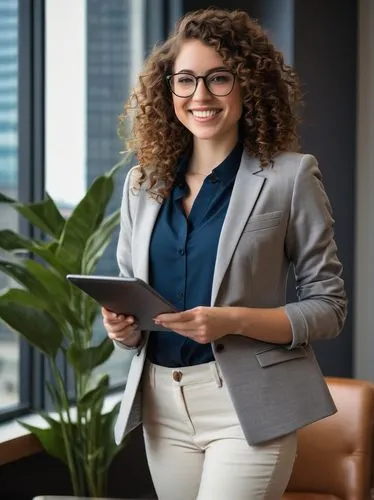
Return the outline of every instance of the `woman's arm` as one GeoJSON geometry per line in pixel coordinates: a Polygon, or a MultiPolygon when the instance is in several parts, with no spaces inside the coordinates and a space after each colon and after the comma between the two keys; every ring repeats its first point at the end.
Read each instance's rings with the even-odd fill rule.
{"type": "MultiPolygon", "coordinates": [[[[131,198],[131,190],[134,183],[133,175],[136,175],[136,166],[127,173],[124,185],[121,205],[120,218],[120,229],[117,247],[117,260],[120,271],[120,275],[124,276],[133,277],[132,258],[132,230],[134,211],[131,198]]],[[[115,348],[126,349],[135,349],[141,344],[142,338],[142,333],[133,326],[134,323],[133,318],[120,315],[115,315],[102,309],[104,326],[108,335],[113,340],[115,348]]]]}
{"type": "Polygon", "coordinates": [[[294,264],[294,268],[298,301],[287,304],[284,309],[290,321],[292,330],[292,339],[291,348],[316,340],[335,337],[339,334],[344,324],[347,312],[347,301],[342,274],[342,265],[337,255],[337,248],[334,237],[334,222],[331,206],[322,182],[322,177],[316,159],[310,155],[303,155],[295,177],[291,202],[289,223],[285,243],[285,251],[290,261],[294,264]]]}
{"type": "Polygon", "coordinates": [[[227,315],[231,316],[234,329],[234,333],[270,343],[289,344],[292,340],[292,330],[290,321],[283,308],[275,308],[267,309],[238,307],[221,308],[227,311],[227,315]]]}
{"type": "Polygon", "coordinates": [[[290,322],[283,308],[262,309],[242,307],[205,307],[201,306],[186,311],[160,315],[155,319],[155,323],[166,327],[181,334],[189,337],[198,342],[203,344],[208,343],[230,334],[241,335],[270,343],[289,344],[292,340],[292,331],[290,322]]]}

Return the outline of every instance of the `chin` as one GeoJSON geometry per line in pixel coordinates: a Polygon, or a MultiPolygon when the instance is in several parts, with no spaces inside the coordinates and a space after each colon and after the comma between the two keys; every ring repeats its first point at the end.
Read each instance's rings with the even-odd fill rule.
{"type": "Polygon", "coordinates": [[[220,138],[220,136],[216,135],[210,135],[204,134],[206,135],[201,134],[199,135],[194,135],[195,138],[202,141],[218,141],[220,138]]]}
{"type": "Polygon", "coordinates": [[[196,139],[207,140],[211,140],[218,139],[222,134],[219,132],[215,130],[216,131],[208,130],[203,130],[200,128],[193,127],[189,128],[190,131],[196,139]]]}

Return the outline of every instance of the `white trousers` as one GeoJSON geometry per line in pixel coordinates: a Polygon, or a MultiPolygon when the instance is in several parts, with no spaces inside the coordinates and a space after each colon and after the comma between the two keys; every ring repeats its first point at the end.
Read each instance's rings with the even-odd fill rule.
{"type": "Polygon", "coordinates": [[[262,445],[254,446],[249,445],[244,436],[225,384],[215,362],[189,367],[174,369],[158,366],[147,362],[143,379],[143,427],[147,458],[155,489],[159,500],[280,500],[290,478],[296,454],[297,441],[295,432],[262,445]]]}

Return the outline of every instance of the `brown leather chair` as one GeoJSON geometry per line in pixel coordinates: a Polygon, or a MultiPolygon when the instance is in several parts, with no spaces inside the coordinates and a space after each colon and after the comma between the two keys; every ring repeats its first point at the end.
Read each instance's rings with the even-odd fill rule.
{"type": "Polygon", "coordinates": [[[298,431],[298,454],[287,490],[282,500],[368,500],[374,498],[373,467],[373,443],[374,435],[373,431],[374,413],[374,384],[361,380],[338,378],[326,378],[332,396],[338,409],[337,413],[332,416],[312,424],[298,431]]]}

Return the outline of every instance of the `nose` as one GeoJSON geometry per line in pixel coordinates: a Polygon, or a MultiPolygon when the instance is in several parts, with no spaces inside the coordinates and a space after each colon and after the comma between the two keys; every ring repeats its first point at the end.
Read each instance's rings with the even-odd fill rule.
{"type": "Polygon", "coordinates": [[[207,98],[211,98],[212,96],[211,94],[207,88],[202,78],[199,78],[198,80],[196,89],[193,96],[193,99],[198,100],[202,100],[202,99],[206,100],[207,98]]]}

